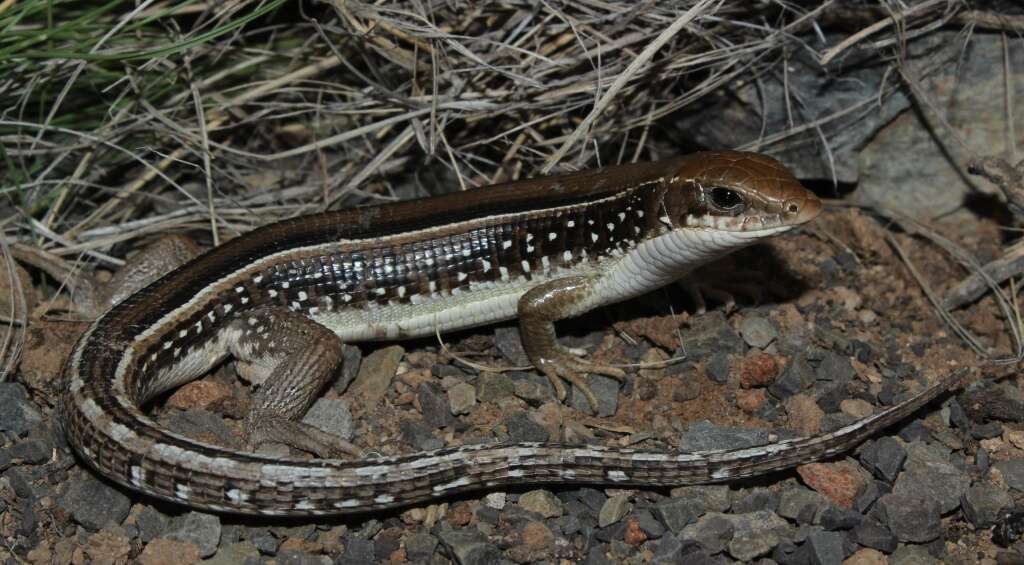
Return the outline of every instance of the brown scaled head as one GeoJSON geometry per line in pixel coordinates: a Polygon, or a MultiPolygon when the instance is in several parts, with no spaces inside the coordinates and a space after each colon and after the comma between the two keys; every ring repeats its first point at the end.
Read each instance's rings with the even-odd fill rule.
{"type": "Polygon", "coordinates": [[[675,227],[705,228],[724,231],[769,234],[781,232],[813,220],[822,210],[822,202],[801,184],[781,163],[769,157],[753,153],[733,151],[715,151],[692,154],[681,159],[674,175],[670,179],[665,201],[669,217],[675,227]]]}

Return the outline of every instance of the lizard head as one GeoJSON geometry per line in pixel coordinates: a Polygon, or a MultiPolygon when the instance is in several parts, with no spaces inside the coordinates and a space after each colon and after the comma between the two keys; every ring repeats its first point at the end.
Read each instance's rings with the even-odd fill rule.
{"type": "Polygon", "coordinates": [[[777,234],[813,220],[822,210],[822,202],[808,190],[778,161],[760,154],[732,151],[715,151],[698,153],[684,157],[669,182],[665,198],[665,215],[660,219],[671,228],[699,229],[736,234],[737,239],[752,240],[777,234]]]}

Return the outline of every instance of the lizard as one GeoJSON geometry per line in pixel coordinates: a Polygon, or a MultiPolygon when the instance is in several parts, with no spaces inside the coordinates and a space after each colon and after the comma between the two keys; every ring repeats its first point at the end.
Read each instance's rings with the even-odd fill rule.
{"type": "Polygon", "coordinates": [[[734,151],[714,151],[507,183],[427,198],[317,214],[268,224],[217,246],[119,301],[92,323],[66,361],[64,390],[58,410],[62,428],[74,452],[94,470],[126,488],[201,510],[275,516],[339,515],[411,505],[474,490],[541,483],[660,486],[723,482],[767,473],[839,454],[925,405],[955,384],[957,378],[946,376],[902,402],[832,432],[741,449],[686,453],[664,450],[533,442],[469,445],[396,456],[341,458],[347,446],[299,420],[340,366],[342,342],[412,338],[518,318],[523,345],[531,362],[549,379],[561,400],[569,383],[595,402],[583,378],[590,373],[624,379],[623,369],[590,361],[557,341],[554,322],[661,287],[728,253],[807,224],[819,215],[823,203],[776,160],[763,155],[734,151]],[[263,380],[243,424],[247,450],[232,450],[181,436],[160,426],[142,410],[154,398],[200,376],[229,357],[263,380]],[[281,458],[254,452],[266,441],[278,441],[322,456],[316,459],[281,458]]]}

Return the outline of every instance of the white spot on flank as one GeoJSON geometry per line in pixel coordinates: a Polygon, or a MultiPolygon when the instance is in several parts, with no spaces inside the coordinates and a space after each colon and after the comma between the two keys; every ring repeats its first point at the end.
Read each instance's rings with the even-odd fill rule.
{"type": "Polygon", "coordinates": [[[448,483],[440,484],[433,487],[433,492],[442,492],[470,484],[470,477],[462,477],[448,483]]]}
{"type": "Polygon", "coordinates": [[[233,308],[233,305],[229,303],[230,304],[224,304],[223,309],[225,314],[227,314],[231,312],[233,308]]]}
{"type": "Polygon", "coordinates": [[[433,266],[435,262],[433,257],[429,257],[425,259],[425,264],[428,266],[433,266]]]}
{"type": "Polygon", "coordinates": [[[489,272],[491,269],[491,262],[485,259],[481,259],[481,261],[484,274],[485,273],[489,272]]]}
{"type": "Polygon", "coordinates": [[[625,472],[618,470],[610,470],[607,474],[608,478],[613,481],[624,481],[629,479],[625,472]]]}
{"type": "Polygon", "coordinates": [[[462,249],[462,255],[466,257],[469,257],[471,254],[471,249],[468,247],[466,247],[462,249]]]}
{"type": "Polygon", "coordinates": [[[464,281],[467,277],[466,273],[461,272],[457,272],[457,280],[460,282],[464,281]]]}
{"type": "Polygon", "coordinates": [[[164,342],[163,343],[163,349],[165,350],[170,349],[173,343],[172,341],[166,341],[164,342]]]}
{"type": "Polygon", "coordinates": [[[590,233],[592,241],[596,243],[599,239],[599,235],[596,233],[590,233]]]}
{"type": "Polygon", "coordinates": [[[610,231],[614,231],[615,227],[615,225],[611,222],[610,222],[606,224],[607,229],[610,231]]]}
{"type": "Polygon", "coordinates": [[[567,250],[563,252],[563,260],[566,261],[571,261],[572,259],[572,252],[569,250],[567,250]]]}
{"type": "Polygon", "coordinates": [[[511,248],[512,244],[513,243],[509,240],[505,240],[507,241],[503,241],[502,244],[503,249],[507,249],[511,248]]]}
{"type": "Polygon", "coordinates": [[[345,499],[335,503],[334,506],[338,508],[351,508],[360,506],[361,504],[360,500],[356,499],[345,499]]]}
{"type": "Polygon", "coordinates": [[[428,282],[428,289],[431,293],[436,292],[436,282],[432,280],[428,282]]]}
{"type": "Polygon", "coordinates": [[[242,286],[237,286],[235,289],[236,293],[238,293],[240,294],[244,292],[245,290],[246,289],[242,286]]]}
{"type": "Polygon", "coordinates": [[[349,294],[343,294],[342,296],[342,300],[347,303],[348,301],[349,303],[352,299],[352,296],[349,294]]]}
{"type": "Polygon", "coordinates": [[[215,314],[212,310],[207,313],[207,317],[211,322],[215,322],[216,318],[215,314]]]}
{"type": "Polygon", "coordinates": [[[553,241],[557,239],[558,235],[554,232],[550,232],[549,235],[549,241],[553,241]]]}
{"type": "Polygon", "coordinates": [[[525,238],[526,242],[530,242],[534,238],[533,234],[529,233],[527,233],[525,238]]]}
{"type": "Polygon", "coordinates": [[[304,291],[299,291],[298,294],[298,300],[300,301],[304,301],[308,299],[308,294],[304,291]]]}
{"type": "Polygon", "coordinates": [[[246,502],[249,498],[248,494],[244,492],[237,488],[234,488],[227,491],[226,494],[229,500],[230,500],[236,504],[241,504],[246,502]]]}
{"type": "Polygon", "coordinates": [[[183,338],[187,336],[188,332],[188,330],[187,329],[183,329],[178,331],[179,338],[183,338]]]}
{"type": "Polygon", "coordinates": [[[319,314],[320,309],[319,308],[314,306],[309,309],[309,314],[314,316],[318,314],[319,314]]]}
{"type": "Polygon", "coordinates": [[[527,253],[531,253],[534,251],[535,247],[531,245],[527,245],[526,248],[527,253]]]}
{"type": "Polygon", "coordinates": [[[567,225],[568,228],[572,228],[575,227],[575,221],[573,220],[568,220],[566,225],[567,225]]]}
{"type": "Polygon", "coordinates": [[[388,504],[394,502],[395,498],[393,495],[387,494],[382,494],[375,497],[374,502],[381,504],[388,504]]]}
{"type": "Polygon", "coordinates": [[[501,280],[504,281],[508,281],[509,279],[509,273],[507,268],[503,266],[500,266],[499,268],[501,280]]]}
{"type": "Polygon", "coordinates": [[[284,289],[288,289],[290,286],[290,282],[286,281],[285,281],[281,283],[281,288],[284,289]]]}
{"type": "Polygon", "coordinates": [[[619,211],[618,216],[620,222],[625,220],[626,215],[624,212],[620,212],[619,211]]]}
{"type": "Polygon", "coordinates": [[[243,304],[243,305],[248,303],[249,302],[249,298],[246,296],[242,296],[240,299],[240,303],[243,304]]]}
{"type": "Polygon", "coordinates": [[[384,267],[384,272],[388,274],[393,273],[394,269],[393,265],[389,264],[385,264],[384,267]]]}
{"type": "Polygon", "coordinates": [[[550,268],[549,257],[545,256],[541,258],[542,267],[545,272],[547,272],[550,268]]]}
{"type": "Polygon", "coordinates": [[[406,287],[404,286],[399,286],[397,289],[397,293],[399,297],[399,298],[403,298],[406,294],[406,287]]]}
{"type": "Polygon", "coordinates": [[[644,211],[638,209],[637,212],[637,217],[639,218],[643,218],[644,216],[644,211]]]}
{"type": "Polygon", "coordinates": [[[270,298],[276,298],[278,294],[278,292],[274,289],[269,289],[268,294],[270,298]]]}
{"type": "Polygon", "coordinates": [[[307,498],[308,499],[303,499],[296,502],[294,508],[298,510],[311,510],[317,507],[315,505],[311,500],[307,498]]]}
{"type": "Polygon", "coordinates": [[[595,223],[593,219],[588,219],[587,222],[587,224],[592,226],[595,223]]]}
{"type": "Polygon", "coordinates": [[[175,484],[175,496],[183,500],[188,500],[190,496],[191,492],[191,488],[189,486],[182,484],[175,484]]]}
{"type": "Polygon", "coordinates": [[[144,478],[144,472],[142,468],[138,466],[131,466],[131,482],[136,486],[142,486],[144,478]]]}
{"type": "Polygon", "coordinates": [[[374,289],[375,294],[379,295],[383,295],[386,294],[386,288],[382,287],[381,287],[374,289]]]}
{"type": "Polygon", "coordinates": [[[301,307],[301,303],[297,301],[293,301],[291,304],[291,308],[295,310],[300,309],[301,307]]]}
{"type": "Polygon", "coordinates": [[[258,275],[253,278],[253,282],[256,284],[257,284],[261,283],[263,279],[263,275],[258,275]]]}
{"type": "Polygon", "coordinates": [[[521,263],[522,270],[525,272],[530,272],[530,264],[528,261],[524,260],[521,263]]]}

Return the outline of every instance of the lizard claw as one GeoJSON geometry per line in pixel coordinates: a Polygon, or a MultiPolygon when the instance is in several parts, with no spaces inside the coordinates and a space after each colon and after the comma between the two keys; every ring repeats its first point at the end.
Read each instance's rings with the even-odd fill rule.
{"type": "Polygon", "coordinates": [[[567,393],[564,383],[566,380],[582,393],[591,407],[592,411],[597,412],[599,408],[599,401],[585,380],[586,373],[597,374],[613,378],[620,382],[624,382],[627,374],[621,369],[607,365],[587,361],[569,350],[560,348],[557,352],[549,354],[537,360],[536,366],[551,382],[560,401],[564,401],[567,393]]]}

